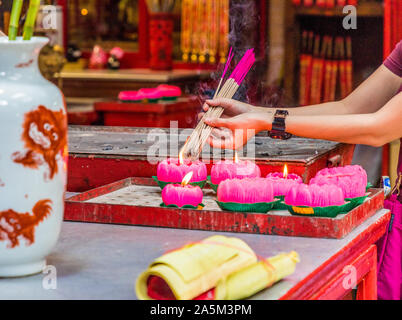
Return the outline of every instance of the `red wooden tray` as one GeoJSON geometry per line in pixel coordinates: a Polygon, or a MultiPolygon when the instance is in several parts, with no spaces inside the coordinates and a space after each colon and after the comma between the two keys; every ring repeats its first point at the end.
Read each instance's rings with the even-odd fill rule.
{"type": "Polygon", "coordinates": [[[382,189],[371,189],[369,199],[363,204],[347,214],[332,218],[293,216],[287,211],[272,211],[267,214],[232,212],[221,211],[215,202],[212,190],[205,190],[204,204],[207,206],[202,210],[160,208],[161,199],[160,189],[154,186],[144,185],[144,179],[129,178],[76,195],[66,200],[65,215],[65,220],[72,221],[119,224],[199,230],[291,236],[322,238],[342,238],[380,209],[383,208],[384,196],[382,189]]]}

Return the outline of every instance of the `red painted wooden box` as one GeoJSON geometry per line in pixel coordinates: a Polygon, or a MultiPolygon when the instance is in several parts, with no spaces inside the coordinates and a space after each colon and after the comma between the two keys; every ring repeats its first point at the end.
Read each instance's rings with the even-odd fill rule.
{"type": "Polygon", "coordinates": [[[142,103],[123,103],[118,101],[98,102],[94,104],[96,112],[103,113],[104,125],[109,126],[145,127],[153,127],[170,128],[170,121],[177,121],[179,127],[186,128],[190,128],[194,126],[197,120],[197,115],[201,108],[200,103],[196,97],[189,96],[180,98],[174,102],[142,103]]]}

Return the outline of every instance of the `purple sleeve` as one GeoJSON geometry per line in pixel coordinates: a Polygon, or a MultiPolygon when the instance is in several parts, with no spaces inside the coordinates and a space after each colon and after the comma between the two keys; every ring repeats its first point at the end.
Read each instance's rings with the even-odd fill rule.
{"type": "Polygon", "coordinates": [[[400,41],[395,48],[388,58],[384,61],[384,65],[392,72],[400,77],[402,77],[402,41],[400,41]]]}

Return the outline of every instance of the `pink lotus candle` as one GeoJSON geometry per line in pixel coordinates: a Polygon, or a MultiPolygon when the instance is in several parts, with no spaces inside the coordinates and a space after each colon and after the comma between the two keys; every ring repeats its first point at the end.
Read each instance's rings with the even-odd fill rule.
{"type": "Polygon", "coordinates": [[[277,172],[268,174],[266,178],[272,182],[274,190],[274,196],[286,196],[291,189],[295,186],[303,183],[303,181],[301,177],[296,174],[288,174],[288,170],[287,165],[286,166],[285,164],[283,173],[277,172]]]}
{"type": "Polygon", "coordinates": [[[220,161],[213,166],[211,170],[211,183],[217,185],[224,181],[228,179],[260,178],[261,176],[261,172],[259,167],[253,162],[248,160],[244,161],[238,159],[237,153],[235,153],[235,160],[228,160],[220,161]]]}
{"type": "Polygon", "coordinates": [[[194,207],[198,207],[202,203],[203,199],[203,193],[200,187],[196,186],[192,186],[188,184],[193,176],[193,172],[189,172],[184,178],[181,184],[172,184],[168,185],[163,189],[162,194],[162,199],[165,205],[175,205],[181,208],[182,206],[190,205],[194,207]]]}
{"type": "Polygon", "coordinates": [[[219,185],[217,193],[218,195],[218,201],[223,202],[239,203],[246,204],[261,203],[266,202],[268,203],[274,201],[273,188],[272,183],[266,179],[262,178],[246,178],[242,179],[229,179],[222,181],[219,185]]]}
{"type": "Polygon", "coordinates": [[[343,205],[345,201],[342,190],[335,185],[326,185],[322,186],[312,185],[299,184],[292,188],[285,197],[285,203],[289,205],[296,206],[320,207],[337,206],[343,205]]]}
{"type": "Polygon", "coordinates": [[[364,169],[360,166],[345,166],[347,167],[327,168],[322,170],[318,172],[316,176],[310,181],[310,185],[315,185],[322,186],[327,184],[331,184],[336,185],[341,188],[344,194],[345,198],[352,198],[361,197],[366,194],[367,178],[367,174],[364,169]]]}
{"type": "Polygon", "coordinates": [[[207,180],[207,170],[206,166],[203,162],[199,161],[192,161],[185,159],[183,159],[182,152],[179,155],[179,159],[174,159],[170,158],[163,161],[158,165],[157,170],[157,177],[159,181],[173,183],[180,183],[183,179],[189,172],[193,173],[190,183],[195,182],[201,182],[207,180]]]}

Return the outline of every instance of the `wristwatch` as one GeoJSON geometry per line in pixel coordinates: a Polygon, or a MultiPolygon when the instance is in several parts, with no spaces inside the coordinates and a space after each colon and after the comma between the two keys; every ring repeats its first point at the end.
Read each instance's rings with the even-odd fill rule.
{"type": "Polygon", "coordinates": [[[269,133],[269,136],[274,139],[286,140],[291,138],[292,136],[291,134],[286,132],[286,127],[285,120],[286,118],[289,114],[289,112],[285,110],[277,110],[274,117],[274,120],[272,124],[272,129],[269,133]]]}

